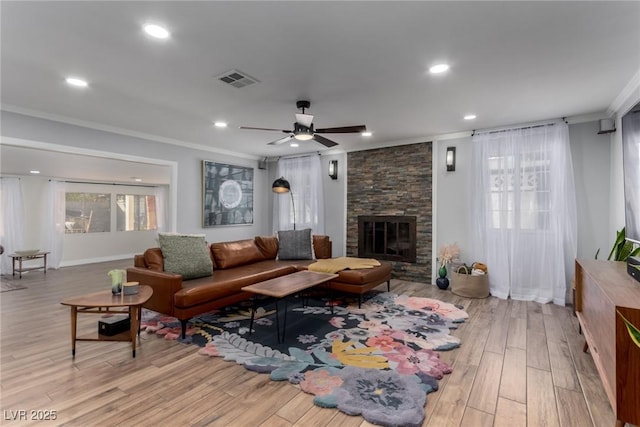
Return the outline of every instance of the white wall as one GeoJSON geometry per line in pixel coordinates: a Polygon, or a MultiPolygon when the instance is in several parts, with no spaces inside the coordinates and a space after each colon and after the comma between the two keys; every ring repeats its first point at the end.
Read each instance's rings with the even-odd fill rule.
{"type": "Polygon", "coordinates": [[[612,202],[610,190],[610,135],[606,134],[598,135],[599,127],[598,121],[569,125],[569,132],[576,190],[576,201],[578,225],[578,247],[577,258],[593,259],[598,249],[600,249],[599,259],[606,259],[615,237],[609,230],[609,207],[612,202]]]}
{"type": "MultiPolygon", "coordinates": [[[[189,148],[91,129],[63,123],[2,111],[1,115],[2,127],[2,136],[60,145],[137,156],[152,159],[177,162],[177,174],[177,232],[206,234],[208,242],[243,239],[270,233],[270,214],[266,211],[267,197],[271,195],[270,185],[266,181],[268,171],[257,169],[257,160],[230,156],[208,151],[189,148]],[[209,160],[254,168],[254,224],[247,226],[230,226],[202,228],[202,160],[209,160]]],[[[102,257],[99,241],[86,245],[82,255],[82,260],[102,257]]],[[[68,262],[75,261],[68,258],[68,262]]]]}
{"type": "MultiPolygon", "coordinates": [[[[471,159],[471,137],[456,139],[434,141],[434,207],[435,211],[434,225],[435,229],[434,238],[435,243],[433,265],[437,266],[435,259],[441,246],[457,242],[461,252],[460,259],[469,264],[474,261],[482,261],[471,259],[469,236],[470,228],[473,224],[469,214],[469,202],[471,187],[469,175],[471,159]],[[449,173],[446,169],[445,160],[447,147],[456,147],[456,170],[449,173]]],[[[433,278],[438,276],[434,273],[433,278]]]]}
{"type": "Polygon", "coordinates": [[[324,193],[325,234],[331,237],[332,243],[333,257],[345,256],[346,252],[346,210],[347,168],[347,155],[343,152],[342,154],[326,155],[321,155],[324,193]],[[328,165],[330,160],[338,160],[338,180],[333,180],[328,175],[328,165]]]}

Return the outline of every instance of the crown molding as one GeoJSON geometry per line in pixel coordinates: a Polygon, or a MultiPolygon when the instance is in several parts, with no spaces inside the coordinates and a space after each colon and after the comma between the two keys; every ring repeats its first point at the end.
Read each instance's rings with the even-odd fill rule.
{"type": "Polygon", "coordinates": [[[246,159],[257,160],[263,158],[258,156],[211,147],[196,143],[163,137],[156,135],[110,126],[88,121],[80,120],[64,116],[56,115],[6,104],[1,104],[0,109],[5,111],[48,120],[64,123],[77,126],[136,138],[138,138],[183,147],[246,159]]]}
{"type": "Polygon", "coordinates": [[[634,106],[640,99],[640,67],[632,78],[614,100],[607,110],[609,117],[612,117],[616,115],[622,115],[634,106]]]}

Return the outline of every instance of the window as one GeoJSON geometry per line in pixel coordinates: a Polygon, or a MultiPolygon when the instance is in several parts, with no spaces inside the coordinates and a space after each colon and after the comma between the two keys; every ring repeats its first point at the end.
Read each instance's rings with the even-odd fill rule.
{"type": "Polygon", "coordinates": [[[517,156],[511,155],[489,157],[490,188],[490,221],[492,228],[501,228],[529,230],[544,230],[549,228],[550,210],[550,165],[549,152],[541,151],[537,152],[524,152],[517,156]]]}
{"type": "Polygon", "coordinates": [[[65,195],[65,233],[81,233],[110,232],[111,228],[111,194],[101,193],[67,192],[65,195]]]}
{"type": "Polygon", "coordinates": [[[130,231],[153,230],[157,229],[156,202],[155,196],[145,195],[117,194],[116,198],[117,212],[116,216],[117,220],[117,231],[130,231]]]}

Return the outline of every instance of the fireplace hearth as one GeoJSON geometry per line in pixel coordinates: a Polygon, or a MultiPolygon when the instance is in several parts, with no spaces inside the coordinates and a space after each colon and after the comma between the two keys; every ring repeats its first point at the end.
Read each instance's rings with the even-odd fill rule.
{"type": "Polygon", "coordinates": [[[403,262],[416,263],[416,216],[358,216],[358,256],[364,258],[372,258],[403,262]]]}

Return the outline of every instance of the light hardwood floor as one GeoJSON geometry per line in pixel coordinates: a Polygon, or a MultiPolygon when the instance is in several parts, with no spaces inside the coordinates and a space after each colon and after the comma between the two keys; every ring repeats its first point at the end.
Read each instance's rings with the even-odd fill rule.
{"type": "MultiPolygon", "coordinates": [[[[2,425],[149,426],[260,426],[264,427],[307,426],[370,426],[362,419],[312,405],[312,398],[288,383],[270,381],[266,375],[252,373],[234,363],[198,355],[197,348],[142,333],[136,359],[131,358],[130,343],[79,342],[75,360],[70,356],[70,309],[58,303],[67,297],[110,287],[107,270],[130,266],[132,261],[117,261],[54,270],[25,273],[22,280],[1,277],[25,285],[28,289],[1,293],[0,381],[2,425]],[[57,420],[51,422],[31,421],[31,411],[56,411],[57,420]],[[28,421],[10,421],[25,410],[28,421]]],[[[477,300],[462,298],[428,285],[393,280],[392,292],[437,298],[462,305],[471,317],[453,333],[462,339],[462,347],[441,354],[441,358],[453,366],[453,372],[441,381],[439,391],[428,395],[424,426],[614,426],[615,420],[590,355],[582,352],[584,340],[578,333],[577,321],[569,308],[490,298],[477,300]]],[[[84,315],[77,320],[79,334],[97,329],[97,316],[84,315]]]]}

